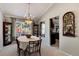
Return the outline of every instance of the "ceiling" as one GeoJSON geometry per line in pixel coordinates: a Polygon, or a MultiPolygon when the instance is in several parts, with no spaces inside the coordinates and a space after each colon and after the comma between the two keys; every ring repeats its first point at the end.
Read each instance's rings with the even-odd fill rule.
{"type": "MultiPolygon", "coordinates": [[[[28,4],[26,3],[0,3],[0,10],[2,10],[3,14],[6,16],[13,17],[17,17],[24,18],[25,15],[25,13],[27,17],[28,9],[28,4]]],[[[30,6],[30,13],[32,18],[34,19],[38,19],[48,11],[48,9],[50,9],[53,4],[51,3],[31,3],[30,6]]]]}

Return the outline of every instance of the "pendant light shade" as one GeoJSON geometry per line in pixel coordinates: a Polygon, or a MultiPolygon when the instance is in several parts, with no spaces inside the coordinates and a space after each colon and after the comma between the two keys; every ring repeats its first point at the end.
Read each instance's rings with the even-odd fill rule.
{"type": "Polygon", "coordinates": [[[32,24],[32,20],[30,14],[30,3],[28,3],[28,16],[26,20],[25,19],[25,23],[30,24],[32,24]]]}
{"type": "Polygon", "coordinates": [[[30,24],[32,24],[32,22],[31,18],[29,18],[25,20],[25,23],[30,24]]]}

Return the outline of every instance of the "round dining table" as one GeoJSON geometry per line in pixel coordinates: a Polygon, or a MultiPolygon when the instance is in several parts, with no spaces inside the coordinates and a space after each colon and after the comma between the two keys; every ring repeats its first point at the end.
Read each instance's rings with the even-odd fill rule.
{"type": "Polygon", "coordinates": [[[24,51],[29,43],[29,41],[35,41],[40,40],[40,38],[35,36],[30,36],[32,37],[28,38],[25,36],[20,36],[16,39],[20,42],[20,49],[21,47],[24,51]]]}

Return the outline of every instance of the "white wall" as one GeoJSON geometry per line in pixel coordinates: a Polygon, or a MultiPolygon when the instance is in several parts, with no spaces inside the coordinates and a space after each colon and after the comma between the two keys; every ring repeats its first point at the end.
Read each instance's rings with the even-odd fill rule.
{"type": "Polygon", "coordinates": [[[0,49],[4,48],[3,47],[3,17],[1,11],[0,12],[0,49]]]}
{"type": "MultiPolygon", "coordinates": [[[[40,25],[40,22],[45,22],[45,37],[41,37],[42,41],[42,45],[50,46],[49,38],[50,40],[49,33],[50,35],[49,30],[50,32],[49,27],[49,19],[48,18],[44,16],[45,17],[41,18],[41,20],[39,22],[40,25]]],[[[47,15],[46,14],[46,16],[47,16],[47,15]]]]}
{"type": "Polygon", "coordinates": [[[56,16],[59,16],[59,31],[60,35],[59,38],[60,36],[59,43],[59,49],[60,49],[72,55],[79,55],[79,4],[71,4],[73,3],[69,4],[63,4],[65,3],[61,4],[54,4],[54,6],[42,17],[40,21],[45,21],[46,28],[45,29],[45,38],[43,39],[43,43],[46,45],[50,46],[50,37],[49,33],[50,35],[49,28],[50,30],[49,25],[49,19],[56,16]],[[63,31],[62,30],[62,21],[63,19],[62,18],[65,12],[66,13],[67,12],[70,11],[74,12],[75,16],[75,24],[76,28],[75,29],[76,33],[76,37],[66,37],[62,35],[63,31]]]}
{"type": "Polygon", "coordinates": [[[12,23],[12,19],[9,17],[5,17],[5,15],[3,20],[4,22],[8,22],[12,23]]]}

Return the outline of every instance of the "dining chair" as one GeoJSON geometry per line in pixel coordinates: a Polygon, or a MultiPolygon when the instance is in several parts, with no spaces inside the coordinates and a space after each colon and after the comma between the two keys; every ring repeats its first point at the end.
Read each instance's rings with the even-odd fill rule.
{"type": "Polygon", "coordinates": [[[27,51],[28,55],[34,54],[38,52],[41,57],[41,44],[42,40],[40,39],[41,40],[33,41],[29,41],[29,45],[27,47],[27,51]]]}
{"type": "Polygon", "coordinates": [[[26,54],[25,55],[26,49],[25,50],[21,48],[20,47],[20,41],[19,43],[18,39],[16,39],[17,46],[17,50],[19,57],[21,54],[21,52],[22,50],[24,57],[26,54]]]}

